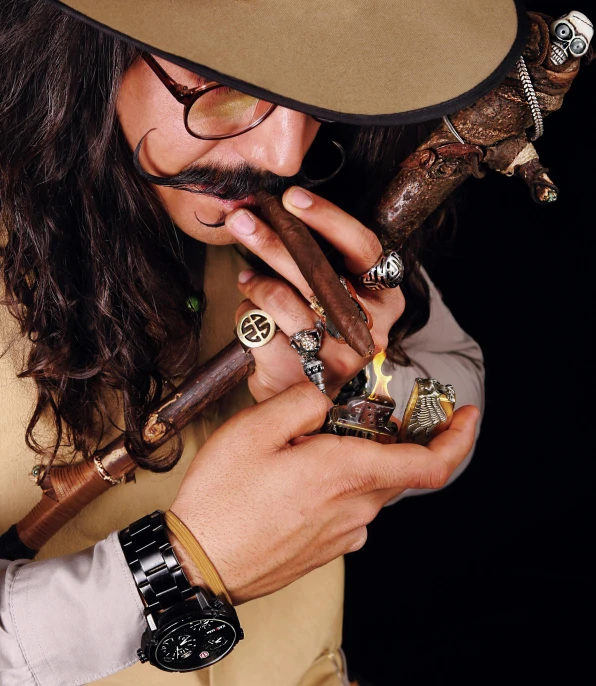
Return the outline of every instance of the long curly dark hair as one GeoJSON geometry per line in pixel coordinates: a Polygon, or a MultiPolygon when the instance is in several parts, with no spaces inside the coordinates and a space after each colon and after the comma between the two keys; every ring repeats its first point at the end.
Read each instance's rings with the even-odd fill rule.
{"type": "MultiPolygon", "coordinates": [[[[150,185],[138,177],[116,115],[116,101],[123,75],[138,56],[137,49],[68,15],[43,0],[4,0],[0,5],[0,224],[2,228],[1,267],[5,291],[4,302],[32,344],[30,354],[20,376],[35,379],[38,400],[26,430],[26,443],[49,464],[58,456],[78,453],[88,460],[101,442],[117,408],[123,417],[129,448],[138,465],[156,472],[170,470],[181,456],[180,444],[164,455],[149,456],[140,438],[143,419],[174,377],[190,372],[197,357],[201,316],[190,311],[185,301],[194,292],[180,236],[150,185]],[[49,416],[56,432],[52,449],[36,440],[36,428],[42,416],[49,416]]],[[[348,151],[348,162],[340,180],[329,186],[328,197],[362,220],[368,219],[381,191],[396,172],[398,162],[411,152],[430,127],[361,128],[337,126],[348,151]]],[[[409,362],[400,344],[406,336],[422,327],[428,318],[428,290],[417,263],[421,247],[419,233],[402,249],[408,275],[403,286],[408,306],[392,333],[393,360],[403,365],[409,362]]]]}

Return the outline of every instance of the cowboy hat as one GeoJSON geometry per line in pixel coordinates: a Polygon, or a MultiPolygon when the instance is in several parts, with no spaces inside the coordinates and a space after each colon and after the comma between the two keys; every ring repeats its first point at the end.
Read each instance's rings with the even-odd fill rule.
{"type": "Polygon", "coordinates": [[[320,117],[346,123],[392,125],[436,118],[470,104],[499,84],[523,50],[527,35],[527,23],[520,0],[304,0],[62,0],[49,0],[84,21],[203,76],[268,101],[320,117]]]}

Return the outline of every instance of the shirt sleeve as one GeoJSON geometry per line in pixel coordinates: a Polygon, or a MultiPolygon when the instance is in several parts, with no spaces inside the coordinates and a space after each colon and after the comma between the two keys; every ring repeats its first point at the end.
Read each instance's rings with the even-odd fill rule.
{"type": "Polygon", "coordinates": [[[118,534],[114,532],[94,546],[74,554],[37,562],[19,560],[12,562],[0,560],[0,685],[9,686],[74,686],[95,681],[130,666],[137,661],[136,651],[140,646],[141,637],[146,625],[143,615],[143,605],[119,543],[118,534]]]}
{"type": "MultiPolygon", "coordinates": [[[[396,416],[402,417],[416,377],[435,378],[444,384],[453,384],[456,394],[456,408],[468,404],[474,405],[480,409],[481,415],[476,428],[476,440],[479,434],[485,400],[484,387],[485,372],[482,352],[479,344],[461,328],[444,302],[439,292],[426,272],[422,270],[430,288],[430,314],[428,323],[419,331],[404,340],[404,347],[413,364],[408,367],[395,366],[391,371],[393,377],[388,386],[396,402],[396,416]]],[[[476,445],[475,441],[474,447],[453,473],[447,485],[451,483],[465,470],[471,459],[476,445]]],[[[430,489],[407,489],[404,493],[388,503],[390,505],[407,496],[435,492],[430,489]]]]}

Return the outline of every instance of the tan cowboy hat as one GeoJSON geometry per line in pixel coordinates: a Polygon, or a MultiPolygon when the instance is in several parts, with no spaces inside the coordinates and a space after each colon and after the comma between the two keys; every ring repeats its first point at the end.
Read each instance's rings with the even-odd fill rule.
{"type": "Polygon", "coordinates": [[[324,118],[355,124],[398,124],[440,117],[471,103],[500,83],[522,52],[527,36],[527,24],[520,0],[63,0],[50,0],[84,20],[142,48],[208,78],[265,100],[324,118]]]}

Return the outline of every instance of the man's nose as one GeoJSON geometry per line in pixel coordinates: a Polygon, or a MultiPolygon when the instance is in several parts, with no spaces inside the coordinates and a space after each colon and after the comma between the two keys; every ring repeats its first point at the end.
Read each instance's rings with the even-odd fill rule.
{"type": "Polygon", "coordinates": [[[253,129],[233,139],[236,152],[244,158],[250,165],[260,169],[269,171],[279,176],[292,176],[298,173],[304,157],[315,137],[320,124],[308,115],[286,108],[278,106],[264,121],[253,129]]]}

